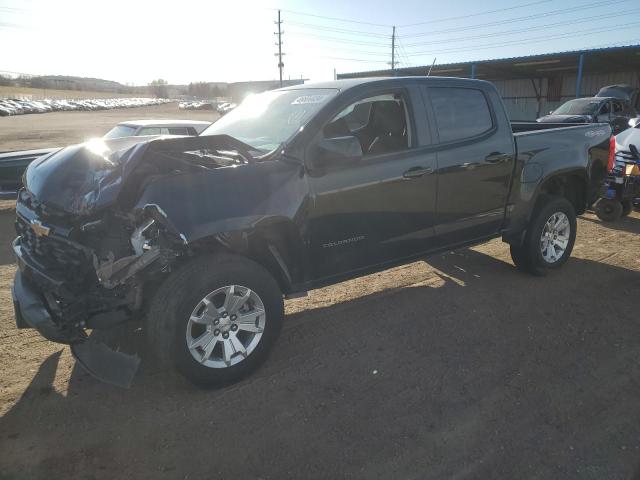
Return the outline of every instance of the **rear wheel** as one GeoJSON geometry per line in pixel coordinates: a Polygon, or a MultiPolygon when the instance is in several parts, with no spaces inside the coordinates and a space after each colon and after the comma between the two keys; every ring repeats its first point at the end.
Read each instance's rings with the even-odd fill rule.
{"type": "Polygon", "coordinates": [[[562,197],[551,197],[546,203],[539,208],[532,218],[526,235],[522,245],[511,245],[510,250],[513,262],[519,269],[536,275],[543,275],[549,269],[558,268],[564,264],[570,256],[575,240],[577,223],[574,207],[568,200],[562,197]]]}
{"type": "Polygon", "coordinates": [[[224,385],[237,381],[250,373],[263,363],[280,330],[284,312],[282,295],[276,281],[263,267],[244,257],[226,254],[197,259],[173,273],[158,290],[150,310],[147,323],[148,336],[156,361],[170,361],[177,370],[195,384],[207,387],[224,385]]]}
{"type": "Polygon", "coordinates": [[[623,206],[620,201],[602,198],[597,203],[595,207],[595,212],[599,219],[606,222],[610,222],[614,221],[618,219],[622,216],[623,212],[623,206]]]}
{"type": "Polygon", "coordinates": [[[621,215],[624,216],[628,216],[631,212],[633,209],[633,202],[630,200],[626,200],[622,202],[622,211],[621,215]]]}

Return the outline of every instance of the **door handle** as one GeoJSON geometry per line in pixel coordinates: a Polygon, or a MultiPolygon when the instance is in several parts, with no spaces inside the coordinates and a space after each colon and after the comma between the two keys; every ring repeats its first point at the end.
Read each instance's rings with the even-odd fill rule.
{"type": "Polygon", "coordinates": [[[485,157],[485,161],[488,163],[499,163],[508,161],[508,160],[512,157],[508,154],[497,152],[493,152],[485,157]]]}
{"type": "Polygon", "coordinates": [[[412,179],[421,177],[427,174],[433,173],[433,169],[430,167],[417,167],[413,167],[403,173],[403,179],[412,179]]]}

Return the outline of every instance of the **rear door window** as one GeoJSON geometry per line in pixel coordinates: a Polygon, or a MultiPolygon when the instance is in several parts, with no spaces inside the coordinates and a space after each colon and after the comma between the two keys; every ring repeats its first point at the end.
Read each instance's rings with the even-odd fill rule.
{"type": "Polygon", "coordinates": [[[440,142],[444,143],[472,138],[487,132],[493,128],[493,122],[490,110],[485,96],[481,90],[469,88],[443,87],[430,87],[429,91],[438,129],[440,142]]]}

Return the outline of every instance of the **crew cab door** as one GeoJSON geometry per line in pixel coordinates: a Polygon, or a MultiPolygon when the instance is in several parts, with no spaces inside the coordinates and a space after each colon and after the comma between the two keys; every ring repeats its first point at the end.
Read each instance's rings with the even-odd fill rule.
{"type": "Polygon", "coordinates": [[[468,242],[497,233],[502,225],[515,157],[515,147],[510,125],[503,108],[498,109],[493,106],[502,107],[496,91],[488,86],[470,87],[468,83],[456,86],[447,80],[446,85],[433,81],[423,90],[431,107],[431,114],[439,146],[437,150],[438,178],[437,218],[436,232],[441,245],[453,245],[468,242]]]}
{"type": "Polygon", "coordinates": [[[433,248],[436,192],[435,155],[418,147],[422,143],[430,141],[419,87],[365,91],[355,98],[351,97],[336,107],[307,150],[307,160],[311,197],[309,217],[309,238],[313,278],[320,279],[350,272],[412,255],[433,248]],[[341,142],[340,138],[353,142],[361,157],[320,163],[323,143],[341,142]]]}

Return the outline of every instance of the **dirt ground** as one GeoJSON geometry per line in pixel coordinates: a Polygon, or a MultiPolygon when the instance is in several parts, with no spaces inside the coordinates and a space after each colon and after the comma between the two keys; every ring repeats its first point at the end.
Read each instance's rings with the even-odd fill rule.
{"type": "MultiPolygon", "coordinates": [[[[0,480],[57,479],[352,479],[640,479],[640,213],[606,226],[590,213],[582,216],[573,258],[560,270],[540,279],[519,273],[510,261],[507,247],[498,240],[311,292],[308,298],[286,301],[286,326],[268,362],[253,376],[233,386],[213,391],[199,390],[178,377],[157,373],[144,364],[131,390],[123,390],[97,382],[74,363],[68,348],[45,341],[33,331],[15,329],[10,290],[15,267],[9,246],[13,234],[11,202],[0,203],[0,480]]],[[[10,144],[18,148],[70,143],[101,133],[119,120],[154,116],[175,117],[178,110],[167,106],[145,109],[0,118],[0,150],[10,144]]],[[[180,117],[207,118],[207,112],[183,112],[180,117]]]]}
{"type": "Polygon", "coordinates": [[[247,479],[401,478],[406,479],[640,479],[640,299],[640,213],[606,226],[589,213],[581,217],[574,256],[562,270],[540,279],[521,274],[511,264],[506,246],[497,240],[477,247],[447,254],[313,292],[308,298],[288,301],[285,329],[268,362],[254,375],[241,383],[217,391],[202,391],[171,375],[141,373],[129,391],[99,383],[75,365],[68,349],[42,340],[34,331],[15,330],[9,289],[15,268],[7,245],[11,237],[12,210],[0,211],[0,297],[0,479],[228,478],[247,479]]]}
{"type": "Polygon", "coordinates": [[[176,102],[168,104],[137,108],[96,111],[70,112],[54,112],[42,114],[33,114],[5,117],[0,117],[0,152],[6,151],[56,147],[80,143],[90,138],[102,136],[119,122],[138,119],[185,119],[213,121],[219,117],[215,111],[193,110],[179,110],[176,102]]]}

